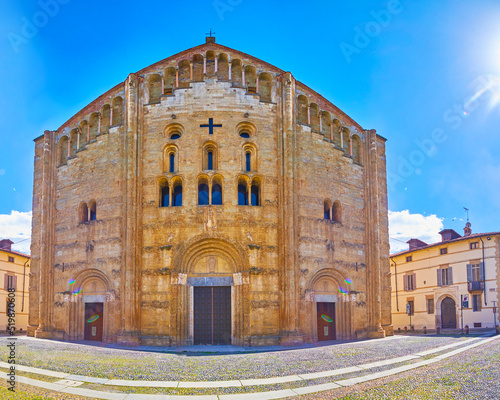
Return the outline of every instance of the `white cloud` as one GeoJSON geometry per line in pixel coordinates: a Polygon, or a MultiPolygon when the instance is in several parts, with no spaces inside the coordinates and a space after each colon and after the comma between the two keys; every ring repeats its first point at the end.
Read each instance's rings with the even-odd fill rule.
{"type": "Polygon", "coordinates": [[[31,228],[32,212],[19,212],[14,210],[9,214],[0,214],[0,239],[9,239],[13,241],[12,250],[19,251],[30,255],[31,233],[31,228]]]}
{"type": "Polygon", "coordinates": [[[390,249],[391,253],[407,250],[408,246],[407,241],[412,238],[417,238],[429,244],[440,242],[441,236],[437,233],[443,229],[443,218],[439,218],[435,215],[425,216],[421,214],[410,214],[409,210],[401,211],[389,211],[389,225],[390,249]]]}

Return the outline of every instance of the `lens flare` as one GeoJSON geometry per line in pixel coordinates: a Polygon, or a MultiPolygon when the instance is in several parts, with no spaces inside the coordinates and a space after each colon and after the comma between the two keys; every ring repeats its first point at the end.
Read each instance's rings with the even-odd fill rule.
{"type": "Polygon", "coordinates": [[[72,293],[73,296],[75,296],[80,293],[82,292],[82,288],[80,286],[79,288],[74,290],[72,293]]]}
{"type": "Polygon", "coordinates": [[[348,279],[345,279],[345,281],[348,285],[352,285],[352,280],[348,279]]]}
{"type": "Polygon", "coordinates": [[[348,294],[348,291],[345,289],[341,287],[340,286],[337,290],[338,292],[343,294],[346,295],[348,294]]]}
{"type": "Polygon", "coordinates": [[[68,283],[70,284],[68,285],[73,285],[76,281],[74,279],[70,279],[68,283]]]}
{"type": "Polygon", "coordinates": [[[93,316],[90,318],[89,318],[87,322],[90,323],[94,322],[95,321],[99,318],[99,315],[95,315],[93,316]]]}
{"type": "Polygon", "coordinates": [[[333,321],[329,316],[325,315],[321,315],[321,318],[327,322],[331,323],[333,321]]]}

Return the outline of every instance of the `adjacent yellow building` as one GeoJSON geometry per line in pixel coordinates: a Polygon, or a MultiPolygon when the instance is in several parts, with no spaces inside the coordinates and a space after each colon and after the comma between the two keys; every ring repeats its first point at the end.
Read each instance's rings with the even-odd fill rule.
{"type": "Polygon", "coordinates": [[[30,267],[29,265],[30,257],[20,252],[11,250],[12,241],[8,239],[0,240],[0,279],[3,278],[3,285],[0,294],[0,330],[5,331],[8,323],[7,312],[7,304],[9,292],[8,289],[11,289],[11,296],[14,299],[15,325],[16,330],[26,331],[28,324],[29,296],[28,292],[30,267]],[[12,289],[16,289],[13,293],[12,289]]]}
{"type": "MultiPolygon", "coordinates": [[[[495,316],[493,306],[498,305],[500,281],[500,253],[499,249],[500,232],[477,234],[471,234],[470,222],[466,224],[463,237],[451,229],[441,230],[442,242],[428,244],[417,239],[408,240],[409,250],[391,255],[392,310],[392,322],[395,329],[413,326],[417,330],[424,329],[458,329],[467,325],[471,328],[493,328],[495,316]],[[461,309],[462,300],[465,306],[461,309]]],[[[496,324],[498,325],[499,315],[496,311],[496,324]]]]}

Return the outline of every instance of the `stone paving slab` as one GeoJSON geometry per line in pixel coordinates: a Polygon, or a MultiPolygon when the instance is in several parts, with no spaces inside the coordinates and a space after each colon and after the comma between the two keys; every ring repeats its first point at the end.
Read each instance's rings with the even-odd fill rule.
{"type": "Polygon", "coordinates": [[[274,399],[278,399],[287,397],[296,396],[297,394],[293,390],[289,389],[280,390],[269,392],[261,392],[241,394],[237,394],[219,395],[219,400],[259,400],[274,399]]]}
{"type": "Polygon", "coordinates": [[[420,352],[415,354],[417,356],[424,356],[437,353],[438,352],[442,351],[455,347],[459,346],[459,345],[468,343],[479,340],[481,338],[472,338],[461,342],[449,344],[425,351],[420,352]]]}
{"type": "Polygon", "coordinates": [[[300,374],[298,376],[305,380],[321,378],[350,373],[357,372],[361,371],[360,370],[359,366],[354,366],[352,367],[340,368],[340,369],[325,371],[312,373],[300,374]]]}
{"type": "Polygon", "coordinates": [[[154,387],[173,388],[177,388],[179,383],[178,381],[142,381],[122,380],[118,380],[112,379],[114,380],[107,380],[102,384],[106,385],[117,386],[140,387],[154,387]]]}
{"type": "Polygon", "coordinates": [[[291,382],[300,381],[304,379],[297,375],[288,375],[290,376],[278,377],[269,378],[255,379],[242,379],[241,382],[243,386],[253,386],[260,385],[275,384],[291,382]]]}
{"type": "Polygon", "coordinates": [[[115,393],[109,392],[105,392],[94,390],[82,388],[73,388],[69,387],[59,391],[59,392],[88,397],[93,398],[109,400],[123,400],[127,398],[128,394],[115,393]]]}
{"type": "Polygon", "coordinates": [[[341,386],[335,383],[328,383],[326,384],[316,385],[312,386],[297,388],[292,389],[296,394],[303,395],[308,394],[330,390],[335,389],[341,387],[341,386]]]}
{"type": "Polygon", "coordinates": [[[99,378],[86,376],[78,375],[66,375],[65,378],[66,379],[91,383],[104,384],[108,381],[109,381],[109,379],[103,378],[99,378]]]}
{"type": "Polygon", "coordinates": [[[237,387],[241,387],[243,386],[241,381],[231,380],[233,381],[214,381],[192,382],[181,382],[183,381],[178,382],[178,388],[218,388],[237,387]]]}

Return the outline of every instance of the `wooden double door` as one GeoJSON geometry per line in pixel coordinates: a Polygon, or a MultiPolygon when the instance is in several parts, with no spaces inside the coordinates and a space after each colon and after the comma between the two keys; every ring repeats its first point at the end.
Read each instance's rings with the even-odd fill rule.
{"type": "Polygon", "coordinates": [[[335,303],[331,302],[317,302],[317,321],[318,341],[336,340],[335,314],[335,303]]]}
{"type": "Polygon", "coordinates": [[[209,287],[194,287],[194,345],[231,345],[231,286],[211,286],[209,287]]]}
{"type": "Polygon", "coordinates": [[[450,297],[446,297],[441,304],[441,313],[442,329],[456,329],[457,325],[456,310],[456,305],[454,300],[450,297]]]}
{"type": "Polygon", "coordinates": [[[84,338],[85,340],[102,341],[103,337],[103,303],[85,303],[85,315],[84,338]]]}

